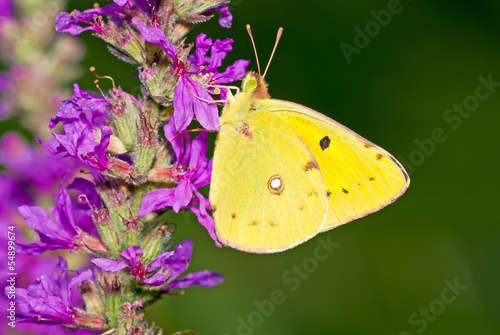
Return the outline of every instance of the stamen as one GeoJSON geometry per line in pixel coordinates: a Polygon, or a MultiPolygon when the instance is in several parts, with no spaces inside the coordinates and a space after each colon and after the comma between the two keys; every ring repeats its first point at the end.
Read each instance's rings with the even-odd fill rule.
{"type": "Polygon", "coordinates": [[[113,78],[109,76],[99,76],[96,72],[96,68],[93,66],[89,69],[97,78],[102,79],[109,79],[112,83],[114,91],[115,89],[116,91],[116,86],[113,78]]]}

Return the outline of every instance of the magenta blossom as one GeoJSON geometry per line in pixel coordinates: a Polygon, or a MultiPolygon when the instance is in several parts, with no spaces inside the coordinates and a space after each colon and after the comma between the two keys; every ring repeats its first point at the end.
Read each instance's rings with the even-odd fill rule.
{"type": "Polygon", "coordinates": [[[52,134],[59,144],[55,149],[47,143],[43,143],[37,138],[38,141],[50,152],[55,155],[71,156],[77,159],[83,164],[100,171],[106,171],[109,163],[106,153],[112,131],[105,121],[107,114],[109,105],[106,100],[95,98],[88,93],[81,90],[79,86],[75,83],[73,99],[63,101],[55,117],[51,118],[49,129],[54,128],[59,122],[63,123],[65,134],[52,134]]]}
{"type": "Polygon", "coordinates": [[[208,130],[219,131],[218,108],[212,96],[216,88],[225,95],[225,88],[219,86],[242,78],[245,74],[249,61],[239,60],[222,72],[218,71],[223,59],[232,49],[233,39],[217,40],[213,43],[205,34],[200,34],[196,39],[196,53],[192,55],[185,61],[178,59],[177,48],[170,43],[161,29],[146,26],[134,18],[131,22],[136,25],[143,38],[148,42],[159,45],[173,61],[174,65],[173,69],[180,78],[174,92],[173,97],[174,113],[168,122],[173,125],[174,132],[178,134],[187,128],[194,116],[203,127],[208,130]],[[210,57],[206,56],[210,50],[210,57]]]}
{"type": "Polygon", "coordinates": [[[232,24],[232,21],[233,17],[229,10],[228,5],[224,4],[207,11],[203,14],[207,15],[215,11],[219,11],[220,13],[219,19],[219,23],[222,27],[226,28],[230,28],[232,24]]]}
{"type": "Polygon", "coordinates": [[[115,4],[110,4],[103,8],[98,7],[86,10],[82,12],[75,10],[72,13],[62,12],[57,16],[55,21],[56,25],[56,31],[60,33],[69,33],[73,35],[78,35],[85,31],[90,30],[103,35],[104,29],[104,24],[102,21],[101,17],[105,15],[116,18],[124,17],[125,15],[121,7],[115,4]],[[87,25],[83,27],[79,24],[84,24],[87,25]]]}
{"type": "Polygon", "coordinates": [[[207,209],[210,209],[210,204],[198,190],[200,188],[209,184],[212,170],[212,159],[208,160],[206,157],[207,143],[207,136],[206,132],[202,132],[191,142],[188,134],[175,136],[170,123],[164,127],[166,138],[174,138],[171,142],[176,158],[176,162],[173,168],[175,177],[178,181],[176,188],[166,188],[154,190],[146,195],[143,199],[142,204],[138,212],[138,216],[148,215],[152,212],[165,207],[172,207],[173,212],[178,212],[182,208],[189,208],[198,218],[201,224],[208,230],[209,234],[219,247],[221,246],[216,237],[214,230],[214,222],[212,217],[207,213],[207,209]],[[184,141],[187,142],[184,149],[184,141]]]}
{"type": "MultiPolygon", "coordinates": [[[[9,109],[10,109],[8,100],[2,98],[2,94],[5,94],[9,88],[10,82],[9,78],[7,74],[3,72],[0,72],[0,120],[1,120],[9,116],[9,109]]],[[[0,37],[2,33],[2,22],[3,18],[1,16],[0,19],[0,37]]],[[[0,0],[0,2],[2,1],[4,0],[0,0]]]]}
{"type": "Polygon", "coordinates": [[[48,250],[66,249],[71,250],[84,250],[91,249],[105,251],[107,250],[100,240],[87,234],[75,224],[74,213],[74,209],[70,197],[65,189],[61,187],[58,194],[55,195],[56,205],[50,209],[52,217],[40,206],[20,206],[18,210],[28,226],[37,232],[40,237],[40,243],[33,243],[19,244],[20,249],[25,253],[32,255],[37,256],[48,250]]]}
{"type": "Polygon", "coordinates": [[[43,275],[37,280],[37,284],[30,285],[27,289],[21,288],[17,288],[16,297],[16,303],[17,311],[21,318],[18,322],[28,322],[44,324],[62,324],[75,327],[82,326],[94,326],[95,330],[101,328],[105,323],[102,317],[88,313],[73,305],[73,289],[81,283],[92,278],[93,274],[91,270],[84,271],[76,276],[68,282],[67,277],[68,272],[67,263],[62,257],[59,257],[59,261],[54,272],[53,277],[43,275]]]}
{"type": "Polygon", "coordinates": [[[164,290],[169,290],[177,287],[182,288],[195,285],[199,286],[210,287],[218,284],[223,281],[223,276],[219,274],[208,271],[202,271],[189,274],[181,279],[177,279],[187,268],[191,259],[192,247],[192,243],[189,239],[177,245],[173,251],[163,253],[150,262],[146,259],[142,259],[143,251],[139,246],[131,246],[120,254],[122,260],[118,261],[102,258],[97,258],[91,261],[98,267],[109,272],[117,272],[126,268],[130,271],[132,275],[142,280],[145,284],[153,286],[159,286],[168,283],[164,290]]]}
{"type": "Polygon", "coordinates": [[[70,159],[54,156],[42,148],[30,146],[18,133],[10,132],[3,135],[0,141],[0,164],[8,168],[10,173],[20,181],[26,181],[29,185],[29,189],[34,193],[42,193],[52,192],[59,181],[66,177],[70,177],[79,164],[78,161],[70,159]]]}
{"type": "MultiPolygon", "coordinates": [[[[14,15],[13,16],[12,0],[0,0],[0,37],[4,34],[3,29],[4,31],[4,26],[10,21],[13,19],[14,15]]],[[[3,113],[1,113],[6,111],[2,110],[2,102],[0,99],[0,118],[1,120],[3,113]]],[[[0,93],[2,90],[0,86],[0,88],[0,93]]]]}

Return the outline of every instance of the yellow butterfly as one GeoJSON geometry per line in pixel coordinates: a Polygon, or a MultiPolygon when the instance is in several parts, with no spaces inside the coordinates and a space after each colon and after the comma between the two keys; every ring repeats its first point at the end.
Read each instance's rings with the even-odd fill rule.
{"type": "Polygon", "coordinates": [[[270,98],[264,77],[250,71],[243,80],[242,91],[233,96],[230,92],[220,120],[221,125],[215,148],[211,181],[210,198],[217,235],[222,244],[247,252],[258,253],[273,253],[291,248],[323,232],[381,209],[403,194],[409,185],[409,177],[403,167],[391,154],[342,125],[322,114],[298,104],[270,98]]]}

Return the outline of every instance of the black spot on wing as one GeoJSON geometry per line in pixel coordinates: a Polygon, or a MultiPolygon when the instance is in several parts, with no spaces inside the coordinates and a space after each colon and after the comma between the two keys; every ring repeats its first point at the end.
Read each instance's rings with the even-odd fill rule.
{"type": "Polygon", "coordinates": [[[331,195],[331,192],[329,191],[328,192],[327,190],[326,195],[328,199],[331,195]]]}
{"type": "Polygon", "coordinates": [[[343,188],[342,187],[342,192],[346,194],[350,193],[349,192],[347,189],[343,188]]]}
{"type": "Polygon", "coordinates": [[[231,215],[232,219],[235,219],[236,217],[236,213],[232,213],[231,215]]]}
{"type": "Polygon", "coordinates": [[[253,221],[248,225],[252,226],[256,226],[259,224],[255,221],[253,221]]]}
{"type": "Polygon", "coordinates": [[[326,136],[322,138],[319,143],[320,146],[323,151],[329,147],[331,142],[331,139],[327,136],[326,136]]]}

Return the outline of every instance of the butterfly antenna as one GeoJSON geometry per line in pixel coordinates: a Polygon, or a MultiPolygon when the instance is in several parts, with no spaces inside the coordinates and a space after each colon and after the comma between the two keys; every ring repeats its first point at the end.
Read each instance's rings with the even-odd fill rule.
{"type": "Polygon", "coordinates": [[[255,44],[254,39],[252,34],[250,25],[248,24],[247,23],[246,28],[248,33],[251,39],[255,54],[258,70],[259,75],[260,77],[261,73],[259,61],[255,44]]]}
{"type": "Polygon", "coordinates": [[[262,77],[266,77],[265,76],[270,65],[271,61],[273,57],[278,44],[282,35],[283,29],[281,26],[278,31],[276,41],[271,55],[263,75],[262,77]]]}

